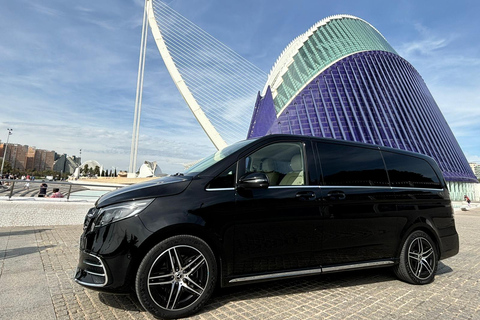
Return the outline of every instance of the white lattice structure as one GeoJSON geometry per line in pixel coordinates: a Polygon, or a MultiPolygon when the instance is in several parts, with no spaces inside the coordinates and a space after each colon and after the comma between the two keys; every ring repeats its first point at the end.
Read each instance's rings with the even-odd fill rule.
{"type": "Polygon", "coordinates": [[[243,58],[232,50],[162,2],[158,0],[146,0],[147,14],[149,24],[159,51],[172,78],[187,104],[202,127],[218,150],[231,143],[246,138],[258,90],[262,88],[267,78],[267,74],[243,58]]]}

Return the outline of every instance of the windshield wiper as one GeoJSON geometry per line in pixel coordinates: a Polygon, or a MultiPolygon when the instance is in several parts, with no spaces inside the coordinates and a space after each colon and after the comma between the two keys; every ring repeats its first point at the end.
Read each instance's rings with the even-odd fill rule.
{"type": "Polygon", "coordinates": [[[174,176],[184,176],[184,174],[180,172],[178,172],[173,175],[174,176]]]}

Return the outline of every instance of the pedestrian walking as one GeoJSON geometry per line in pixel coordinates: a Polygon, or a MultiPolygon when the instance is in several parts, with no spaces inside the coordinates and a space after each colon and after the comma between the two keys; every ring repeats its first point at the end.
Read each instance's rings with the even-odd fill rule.
{"type": "Polygon", "coordinates": [[[467,203],[467,206],[470,207],[470,205],[471,201],[467,195],[466,196],[465,194],[464,199],[467,203]]]}

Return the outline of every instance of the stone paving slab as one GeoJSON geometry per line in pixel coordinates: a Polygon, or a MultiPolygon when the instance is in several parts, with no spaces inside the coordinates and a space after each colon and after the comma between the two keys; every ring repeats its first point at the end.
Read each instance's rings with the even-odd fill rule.
{"type": "Polygon", "coordinates": [[[41,199],[47,201],[0,201],[0,227],[19,226],[39,226],[62,225],[78,225],[83,224],[84,219],[88,209],[94,206],[94,203],[88,202],[59,202],[54,199],[41,199]]]}
{"type": "MultiPolygon", "coordinates": [[[[456,213],[456,223],[460,238],[460,253],[456,256],[441,262],[435,282],[425,286],[414,286],[397,280],[390,269],[376,269],[317,276],[217,290],[214,296],[201,312],[189,319],[273,319],[422,319],[480,319],[480,208],[469,211],[456,213]]],[[[78,241],[83,227],[77,224],[60,226],[0,227],[0,319],[155,319],[141,307],[137,299],[129,294],[119,296],[96,292],[77,285],[72,279],[78,257],[78,241]]]]}

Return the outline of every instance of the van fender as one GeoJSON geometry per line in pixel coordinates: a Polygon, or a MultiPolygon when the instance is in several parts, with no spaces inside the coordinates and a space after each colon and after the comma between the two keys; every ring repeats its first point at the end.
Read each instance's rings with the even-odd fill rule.
{"type": "Polygon", "coordinates": [[[416,230],[421,230],[425,232],[434,240],[437,247],[437,253],[440,258],[442,250],[441,243],[438,230],[430,219],[426,217],[422,216],[417,218],[410,224],[405,227],[401,232],[401,240],[396,250],[395,258],[398,259],[400,255],[403,245],[410,234],[416,230]]]}

